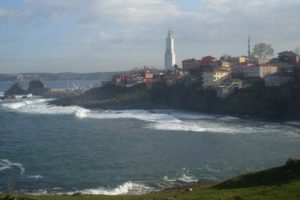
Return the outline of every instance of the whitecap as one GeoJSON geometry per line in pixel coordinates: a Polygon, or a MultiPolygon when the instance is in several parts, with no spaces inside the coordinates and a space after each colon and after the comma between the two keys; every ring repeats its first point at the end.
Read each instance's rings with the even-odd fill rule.
{"type": "Polygon", "coordinates": [[[198,179],[190,175],[188,175],[184,173],[179,177],[173,178],[169,178],[168,176],[164,176],[163,179],[166,182],[170,182],[174,184],[175,182],[179,182],[190,183],[197,182],[198,180],[198,179]]]}
{"type": "Polygon", "coordinates": [[[181,120],[179,120],[171,115],[160,113],[154,113],[144,110],[116,110],[112,111],[109,110],[105,111],[99,111],[81,112],[76,115],[77,116],[81,118],[85,118],[104,119],[133,119],[150,122],[160,122],[164,121],[171,122],[181,122],[181,120]]]}
{"type": "Polygon", "coordinates": [[[192,123],[184,122],[175,122],[177,123],[171,122],[161,122],[157,123],[154,123],[147,126],[145,127],[158,130],[173,131],[177,131],[194,132],[203,132],[207,131],[206,129],[202,127],[192,123]]]}
{"type": "Polygon", "coordinates": [[[22,164],[16,162],[12,162],[7,159],[4,159],[0,160],[0,172],[5,170],[12,169],[14,167],[18,168],[20,171],[20,175],[23,175],[25,171],[25,169],[22,164]]]}
{"type": "Polygon", "coordinates": [[[40,179],[45,178],[43,176],[39,175],[32,175],[28,176],[28,178],[33,179],[40,179]]]}
{"type": "Polygon", "coordinates": [[[155,189],[151,187],[149,187],[145,185],[129,181],[130,182],[125,182],[125,183],[114,188],[108,188],[102,187],[87,189],[80,190],[67,192],[50,192],[44,189],[41,189],[27,194],[34,195],[61,195],[65,194],[69,195],[72,195],[76,193],[80,193],[84,195],[107,195],[111,196],[120,195],[127,195],[125,194],[136,195],[145,194],[150,192],[155,191],[155,189]]]}
{"type": "Polygon", "coordinates": [[[186,182],[187,183],[196,182],[199,180],[195,178],[195,177],[184,174],[183,173],[182,177],[178,178],[179,181],[186,182]]]}
{"type": "Polygon", "coordinates": [[[134,195],[145,194],[154,191],[154,188],[149,187],[142,184],[140,184],[132,182],[127,182],[123,184],[118,186],[118,187],[112,189],[102,188],[103,187],[92,189],[87,189],[79,191],[80,193],[90,195],[90,194],[95,195],[119,195],[130,194],[134,195]]]}
{"type": "Polygon", "coordinates": [[[77,106],[68,106],[68,107],[49,105],[48,102],[53,99],[33,99],[31,100],[26,100],[14,102],[6,103],[2,103],[1,107],[17,112],[32,114],[46,114],[51,115],[51,114],[55,115],[70,114],[75,114],[78,112],[83,112],[83,110],[89,111],[88,110],[77,106]]]}

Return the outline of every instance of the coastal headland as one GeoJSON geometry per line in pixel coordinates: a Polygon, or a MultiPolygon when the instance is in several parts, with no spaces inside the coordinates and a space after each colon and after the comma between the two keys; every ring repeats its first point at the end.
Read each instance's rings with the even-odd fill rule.
{"type": "Polygon", "coordinates": [[[296,83],[291,83],[278,87],[265,87],[262,81],[257,81],[251,86],[238,90],[234,94],[223,99],[218,98],[214,90],[204,89],[196,85],[191,85],[187,86],[184,81],[169,86],[162,82],[153,83],[150,87],[146,84],[142,84],[127,88],[109,84],[102,87],[92,89],[87,91],[82,95],[60,98],[51,102],[53,104],[63,106],[75,105],[92,109],[179,109],[202,112],[206,113],[221,114],[237,116],[244,118],[251,118],[273,120],[282,120],[299,119],[300,115],[300,88],[296,83]]]}

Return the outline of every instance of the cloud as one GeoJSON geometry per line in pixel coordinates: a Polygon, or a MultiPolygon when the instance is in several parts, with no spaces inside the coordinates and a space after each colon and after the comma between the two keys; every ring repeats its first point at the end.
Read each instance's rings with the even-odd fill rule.
{"type": "MultiPolygon", "coordinates": [[[[136,58],[135,63],[142,62],[146,56],[140,58],[136,55],[142,54],[147,55],[156,55],[149,58],[145,63],[163,63],[164,41],[168,29],[173,28],[178,61],[187,57],[199,57],[209,54],[217,56],[227,52],[234,55],[245,54],[247,50],[247,38],[250,33],[253,43],[263,42],[271,43],[276,51],[294,49],[300,45],[299,37],[300,29],[299,23],[300,15],[300,0],[254,0],[250,1],[240,0],[192,0],[198,4],[192,4],[183,8],[182,4],[189,5],[191,0],[182,1],[178,0],[21,0],[19,7],[9,8],[0,5],[0,23],[13,23],[22,28],[30,28],[32,35],[41,34],[39,27],[50,27],[55,29],[56,24],[61,25],[59,30],[65,34],[55,35],[55,42],[60,44],[60,51],[54,51],[63,54],[62,49],[74,53],[74,43],[78,48],[79,55],[104,55],[108,57],[112,54],[125,55],[136,58]]],[[[129,58],[123,65],[130,65],[129,58]]]]}

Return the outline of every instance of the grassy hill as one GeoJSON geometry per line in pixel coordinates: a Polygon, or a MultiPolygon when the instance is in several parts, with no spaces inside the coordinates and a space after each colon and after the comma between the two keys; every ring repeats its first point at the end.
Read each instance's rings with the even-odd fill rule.
{"type": "MultiPolygon", "coordinates": [[[[87,195],[65,196],[67,195],[53,196],[49,195],[45,196],[20,196],[15,199],[54,200],[129,200],[260,200],[300,200],[300,160],[295,160],[289,159],[284,166],[277,167],[257,172],[247,174],[236,177],[216,185],[212,185],[194,184],[177,188],[173,188],[159,192],[154,192],[149,194],[133,196],[128,195],[116,196],[109,196],[99,195],[95,196],[91,195],[87,195]]],[[[6,195],[2,194],[2,198],[5,199],[6,195]]]]}

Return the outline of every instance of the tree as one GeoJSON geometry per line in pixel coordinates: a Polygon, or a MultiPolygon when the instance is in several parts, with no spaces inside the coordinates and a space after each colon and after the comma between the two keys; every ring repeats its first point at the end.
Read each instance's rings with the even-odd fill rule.
{"type": "Polygon", "coordinates": [[[253,48],[253,55],[255,58],[264,59],[268,58],[268,57],[273,55],[274,51],[274,50],[271,45],[272,44],[261,43],[257,43],[259,44],[255,44],[255,46],[253,48]]]}

